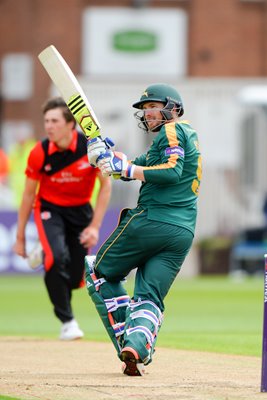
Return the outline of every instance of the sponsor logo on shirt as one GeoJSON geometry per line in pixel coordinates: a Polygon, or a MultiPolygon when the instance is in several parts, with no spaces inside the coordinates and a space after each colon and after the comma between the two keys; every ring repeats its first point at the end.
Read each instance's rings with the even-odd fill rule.
{"type": "Polygon", "coordinates": [[[173,154],[177,154],[181,157],[184,157],[184,149],[179,146],[175,146],[173,147],[169,147],[165,149],[165,155],[168,156],[173,154]]]}
{"type": "Polygon", "coordinates": [[[84,177],[82,176],[74,176],[73,177],[72,172],[63,171],[65,172],[61,172],[61,174],[56,176],[53,176],[50,178],[52,183],[53,182],[60,184],[67,183],[78,183],[84,180],[84,177]]]}

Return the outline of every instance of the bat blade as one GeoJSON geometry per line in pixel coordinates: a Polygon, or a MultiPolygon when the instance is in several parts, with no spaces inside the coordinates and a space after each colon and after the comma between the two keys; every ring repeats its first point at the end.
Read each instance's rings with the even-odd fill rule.
{"type": "Polygon", "coordinates": [[[63,98],[71,112],[87,138],[92,138],[100,136],[100,130],[101,128],[96,116],[86,96],[78,81],[65,60],[55,47],[56,46],[50,45],[41,52],[38,56],[40,61],[63,98]]]}

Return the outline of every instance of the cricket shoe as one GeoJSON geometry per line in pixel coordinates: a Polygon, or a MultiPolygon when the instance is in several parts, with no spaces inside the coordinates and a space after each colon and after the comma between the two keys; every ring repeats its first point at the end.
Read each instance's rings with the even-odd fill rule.
{"type": "Polygon", "coordinates": [[[58,337],[62,340],[68,341],[79,339],[83,337],[84,335],[83,331],[79,328],[77,321],[74,319],[72,319],[72,320],[65,323],[64,322],[61,328],[60,337],[58,337]]]}
{"type": "Polygon", "coordinates": [[[120,359],[123,361],[122,370],[125,375],[132,376],[140,376],[144,375],[145,372],[144,365],[140,359],[138,354],[133,348],[129,347],[124,347],[126,348],[123,348],[120,355],[120,359]]]}

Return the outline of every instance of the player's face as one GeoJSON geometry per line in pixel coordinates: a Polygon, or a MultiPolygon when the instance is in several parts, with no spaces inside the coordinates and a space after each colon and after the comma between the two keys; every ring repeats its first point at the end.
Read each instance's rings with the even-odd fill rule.
{"type": "Polygon", "coordinates": [[[158,102],[148,102],[143,105],[144,117],[149,128],[149,130],[154,130],[152,129],[156,127],[162,122],[163,118],[161,112],[161,111],[164,107],[164,103],[158,102]]]}
{"type": "Polygon", "coordinates": [[[44,127],[49,140],[52,142],[56,143],[56,144],[65,139],[71,134],[73,125],[73,122],[67,122],[65,119],[61,108],[56,108],[54,109],[48,110],[44,115],[44,127]]]}

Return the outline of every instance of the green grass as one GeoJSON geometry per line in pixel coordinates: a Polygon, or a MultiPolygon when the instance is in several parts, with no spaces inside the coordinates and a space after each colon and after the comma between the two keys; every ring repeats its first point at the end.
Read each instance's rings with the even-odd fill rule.
{"type": "MultiPolygon", "coordinates": [[[[201,277],[193,279],[177,279],[165,301],[166,307],[164,322],[159,335],[157,346],[193,350],[259,356],[261,355],[262,335],[263,303],[263,278],[248,278],[238,282],[225,277],[201,277]]],[[[0,276],[0,336],[16,336],[46,338],[58,338],[60,323],[53,315],[52,308],[47,296],[42,277],[38,275],[32,276],[0,276]]],[[[108,337],[85,289],[73,291],[73,306],[75,315],[86,335],[85,339],[95,341],[109,341],[108,337]]],[[[126,284],[129,294],[132,294],[133,283],[131,279],[126,284]]]]}
{"type": "Polygon", "coordinates": [[[260,356],[261,352],[263,309],[263,279],[247,279],[241,282],[234,281],[226,277],[222,278],[209,277],[192,280],[177,280],[173,290],[166,299],[166,308],[165,319],[167,323],[163,325],[164,337],[159,339],[160,344],[182,349],[191,349],[203,351],[210,351],[224,353],[260,356]]]}

